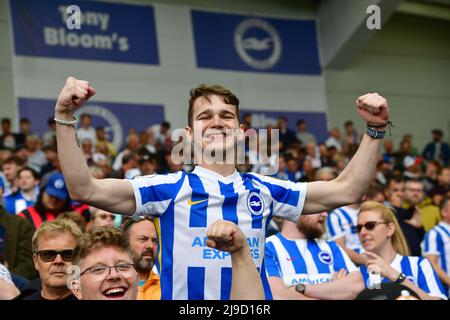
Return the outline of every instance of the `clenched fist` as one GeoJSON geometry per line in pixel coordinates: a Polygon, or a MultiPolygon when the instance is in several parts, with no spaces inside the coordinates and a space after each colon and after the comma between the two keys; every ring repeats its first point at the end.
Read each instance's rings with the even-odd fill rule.
{"type": "Polygon", "coordinates": [[[64,86],[60,92],[56,103],[55,110],[55,114],[60,118],[72,119],[72,117],[74,110],[82,105],[91,97],[96,93],[95,89],[90,85],[88,81],[80,80],[73,77],[68,77],[64,86]]]}
{"type": "Polygon", "coordinates": [[[207,239],[206,243],[209,247],[223,251],[233,253],[242,249],[246,245],[246,240],[245,236],[238,226],[232,222],[223,220],[218,220],[208,228],[206,235],[208,239],[207,239]]]}
{"type": "Polygon", "coordinates": [[[368,125],[377,126],[383,126],[387,124],[389,116],[389,109],[387,100],[383,97],[376,93],[368,93],[356,99],[357,112],[363,119],[368,125]]]}

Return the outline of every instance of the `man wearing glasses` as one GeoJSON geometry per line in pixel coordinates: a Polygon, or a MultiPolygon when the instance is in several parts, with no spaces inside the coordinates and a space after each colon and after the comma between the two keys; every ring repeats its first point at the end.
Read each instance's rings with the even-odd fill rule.
{"type": "MultiPolygon", "coordinates": [[[[72,275],[68,283],[74,295],[80,300],[136,300],[138,291],[138,277],[127,239],[120,230],[110,227],[99,227],[91,230],[83,235],[79,240],[75,249],[73,262],[74,266],[72,275]]],[[[210,226],[207,231],[207,245],[212,248],[230,253],[233,267],[232,280],[231,299],[246,300],[264,300],[264,292],[262,283],[251,255],[249,246],[243,233],[237,225],[229,221],[219,220],[210,226]]]]}
{"type": "Polygon", "coordinates": [[[35,268],[39,273],[42,289],[25,298],[25,300],[76,300],[67,286],[67,271],[72,265],[74,255],[74,251],[78,238],[81,237],[81,231],[75,223],[69,220],[62,219],[44,223],[34,234],[32,239],[33,257],[35,268]]]}
{"type": "Polygon", "coordinates": [[[73,278],[69,279],[70,288],[78,300],[135,300],[137,295],[138,285],[138,277],[134,265],[127,241],[120,230],[112,227],[97,227],[92,229],[81,237],[75,249],[73,278]]]}

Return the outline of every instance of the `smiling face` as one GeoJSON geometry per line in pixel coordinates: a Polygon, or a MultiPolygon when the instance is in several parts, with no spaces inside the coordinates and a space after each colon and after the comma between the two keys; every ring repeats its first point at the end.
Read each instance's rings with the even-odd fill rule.
{"type": "MultiPolygon", "coordinates": [[[[371,252],[378,253],[383,248],[387,245],[391,245],[391,238],[395,231],[395,227],[394,223],[378,223],[372,230],[368,230],[365,226],[359,234],[359,238],[362,245],[365,250],[371,252]]],[[[358,218],[358,225],[364,225],[369,222],[385,222],[379,212],[372,210],[367,210],[359,213],[358,218]]]]}
{"type": "MultiPolygon", "coordinates": [[[[62,259],[61,255],[57,255],[54,261],[44,262],[38,254],[33,254],[34,265],[39,274],[43,287],[59,289],[66,287],[67,277],[67,270],[72,264],[72,262],[67,262],[62,259]]],[[[51,250],[61,251],[64,250],[73,250],[76,245],[76,238],[69,232],[48,232],[40,235],[36,244],[36,251],[51,250]]]]}
{"type": "Polygon", "coordinates": [[[239,123],[236,106],[226,103],[222,97],[217,95],[211,95],[207,98],[202,96],[196,99],[193,105],[192,116],[192,127],[187,127],[187,133],[197,146],[201,146],[201,150],[227,150],[233,147],[236,141],[237,129],[243,134],[243,125],[239,125],[239,123]]]}
{"type": "MultiPolygon", "coordinates": [[[[110,271],[106,270],[104,274],[98,275],[92,272],[88,271],[81,276],[78,283],[72,289],[75,296],[80,300],[135,300],[137,296],[138,284],[138,275],[133,267],[129,271],[123,272],[119,272],[114,268],[110,268],[110,271]]],[[[132,264],[133,262],[129,254],[121,248],[113,246],[104,246],[94,250],[83,259],[78,264],[82,273],[88,268],[96,266],[110,266],[122,264],[132,264]]]]}

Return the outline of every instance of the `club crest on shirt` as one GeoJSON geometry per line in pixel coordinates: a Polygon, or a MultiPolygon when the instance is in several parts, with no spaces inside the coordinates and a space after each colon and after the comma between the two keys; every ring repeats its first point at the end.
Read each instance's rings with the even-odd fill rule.
{"type": "Polygon", "coordinates": [[[333,258],[329,252],[325,251],[321,251],[318,255],[319,260],[323,263],[328,265],[332,265],[333,263],[333,258]]]}
{"type": "Polygon", "coordinates": [[[262,198],[259,193],[254,192],[250,192],[247,198],[247,206],[250,212],[254,215],[261,215],[264,209],[264,203],[262,198]]]}

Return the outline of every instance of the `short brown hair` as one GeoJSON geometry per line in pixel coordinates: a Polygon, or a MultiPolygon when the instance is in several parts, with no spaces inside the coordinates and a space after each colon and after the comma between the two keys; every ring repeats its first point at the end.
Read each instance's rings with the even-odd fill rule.
{"type": "Polygon", "coordinates": [[[114,227],[96,227],[83,234],[81,238],[78,240],[76,248],[75,248],[73,265],[77,265],[83,259],[91,253],[97,249],[103,247],[115,247],[120,249],[128,253],[132,257],[129,247],[128,241],[126,239],[122,231],[114,227]]]}
{"type": "Polygon", "coordinates": [[[203,97],[209,100],[210,95],[216,95],[222,97],[226,104],[234,105],[236,108],[236,115],[239,122],[239,99],[229,90],[219,85],[210,85],[202,84],[197,87],[190,90],[190,94],[188,114],[188,126],[192,128],[193,122],[193,108],[195,100],[200,97],[203,97]]]}
{"type": "Polygon", "coordinates": [[[33,252],[37,252],[37,243],[39,238],[42,234],[53,233],[57,233],[68,232],[72,234],[76,241],[82,236],[82,232],[78,226],[73,221],[66,219],[56,219],[58,220],[44,222],[40,227],[40,228],[35,231],[32,238],[32,248],[33,252]]]}

